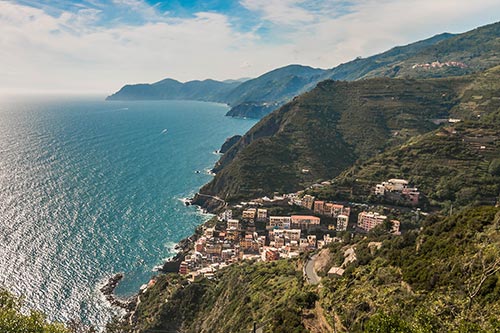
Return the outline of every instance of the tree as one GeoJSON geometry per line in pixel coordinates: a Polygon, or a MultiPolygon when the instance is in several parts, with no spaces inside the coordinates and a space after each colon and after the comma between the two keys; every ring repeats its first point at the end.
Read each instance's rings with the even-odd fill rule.
{"type": "Polygon", "coordinates": [[[46,321],[46,316],[38,311],[31,310],[28,315],[21,312],[21,308],[23,304],[22,299],[13,295],[6,290],[0,288],[0,332],[7,333],[27,332],[46,333],[71,333],[62,323],[50,323],[46,321]]]}

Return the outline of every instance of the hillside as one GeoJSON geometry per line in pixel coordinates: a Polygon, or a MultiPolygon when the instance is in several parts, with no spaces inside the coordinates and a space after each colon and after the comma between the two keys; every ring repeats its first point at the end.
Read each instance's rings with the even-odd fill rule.
{"type": "Polygon", "coordinates": [[[447,118],[451,109],[459,102],[458,94],[461,88],[469,82],[470,78],[421,80],[409,79],[385,79],[381,78],[351,82],[324,81],[313,90],[296,98],[290,103],[261,120],[231,149],[217,163],[214,170],[217,174],[213,181],[202,188],[201,192],[232,200],[271,194],[276,191],[287,192],[302,188],[320,179],[332,179],[360,159],[366,159],[392,146],[403,143],[411,137],[428,132],[437,128],[432,119],[447,118]]]}
{"type": "Polygon", "coordinates": [[[407,77],[422,78],[464,75],[481,71],[494,66],[500,64],[500,23],[494,23],[461,34],[455,35],[445,33],[425,40],[400,47],[396,47],[386,52],[366,58],[362,58],[334,67],[325,77],[337,80],[353,80],[377,77],[407,77]],[[422,67],[414,65],[432,64],[433,62],[450,63],[441,67],[422,67]],[[448,62],[454,62],[459,64],[453,64],[448,62]]]}
{"type": "Polygon", "coordinates": [[[301,93],[303,88],[312,82],[317,82],[320,77],[325,73],[325,70],[299,65],[291,65],[273,70],[262,75],[254,79],[244,82],[229,93],[226,98],[230,105],[237,105],[246,102],[262,102],[279,101],[289,99],[301,93]]]}
{"type": "Polygon", "coordinates": [[[344,172],[334,180],[333,185],[319,191],[317,195],[339,200],[353,200],[364,201],[372,199],[368,197],[374,184],[390,178],[403,178],[418,186],[422,192],[426,193],[432,204],[453,203],[463,205],[475,202],[480,203],[494,204],[500,197],[500,99],[498,95],[500,91],[500,66],[489,70],[478,76],[460,92],[460,103],[450,110],[451,116],[465,120],[455,124],[449,124],[427,134],[413,138],[404,144],[393,148],[367,161],[361,162],[344,172]]]}
{"type": "Polygon", "coordinates": [[[221,82],[210,80],[188,82],[184,84],[168,78],[155,84],[126,85],[118,92],[107,98],[111,100],[158,99],[189,99],[228,103],[232,107],[227,116],[261,118],[297,95],[312,89],[320,82],[327,79],[351,81],[361,79],[377,77],[419,78],[459,76],[481,71],[500,63],[499,53],[500,47],[500,23],[495,23],[458,35],[445,33],[420,41],[403,46],[399,46],[382,53],[365,58],[359,58],[327,70],[298,65],[291,65],[273,70],[258,77],[244,82],[225,81],[221,82]]]}
{"type": "Polygon", "coordinates": [[[193,283],[189,283],[181,277],[175,274],[157,276],[155,284],[140,296],[141,300],[135,313],[135,324],[120,326],[108,329],[108,333],[117,332],[152,332],[156,331],[204,333],[213,332],[227,333],[240,332],[251,332],[254,322],[260,325],[265,324],[271,332],[307,332],[301,321],[302,313],[308,308],[312,307],[317,297],[313,289],[304,284],[301,270],[297,268],[297,261],[280,261],[272,263],[244,263],[233,265],[218,273],[214,280],[200,279],[193,283]]]}
{"type": "MultiPolygon", "coordinates": [[[[216,195],[229,201],[271,194],[276,191],[287,192],[306,187],[316,181],[331,179],[345,172],[341,182],[354,178],[374,185],[373,181],[381,181],[390,176],[409,178],[427,190],[426,184],[436,185],[442,175],[461,175],[471,171],[489,184],[496,179],[480,176],[487,173],[488,166],[499,154],[498,112],[500,103],[498,98],[500,67],[496,67],[481,74],[458,78],[436,79],[371,79],[352,82],[324,81],[313,90],[296,98],[290,103],[261,120],[235,145],[219,160],[214,169],[217,174],[213,181],[201,189],[201,193],[216,195]],[[436,125],[451,118],[466,120],[451,126],[436,125]],[[377,172],[369,171],[369,163],[360,169],[361,164],[373,157],[372,163],[377,172]],[[418,167],[430,168],[434,163],[440,167],[436,170],[423,170],[418,167]],[[454,174],[446,165],[462,171],[454,174]],[[445,164],[438,161],[456,161],[445,164]],[[355,163],[355,169],[346,171],[355,163]],[[393,166],[380,169],[380,165],[393,166]]],[[[495,186],[482,193],[494,198],[495,186]]]]}
{"type": "MultiPolygon", "coordinates": [[[[492,207],[479,207],[466,209],[450,217],[432,217],[423,222],[422,231],[413,231],[397,237],[371,235],[366,239],[355,242],[357,260],[349,265],[342,277],[324,279],[320,300],[327,317],[342,332],[497,332],[500,328],[498,315],[500,308],[500,235],[498,231],[500,220],[500,209],[492,207]],[[369,241],[382,241],[381,249],[370,248],[369,241]]],[[[341,245],[331,249],[332,262],[343,258],[341,245]]]]}
{"type": "Polygon", "coordinates": [[[144,84],[126,85],[117,92],[107,97],[106,100],[193,100],[219,102],[225,102],[225,95],[233,89],[242,83],[238,81],[221,82],[213,80],[195,81],[191,81],[184,83],[171,79],[165,79],[152,84],[144,84]]]}
{"type": "Polygon", "coordinates": [[[213,280],[203,278],[190,282],[175,274],[158,276],[142,295],[132,325],[125,323],[108,328],[108,333],[169,331],[182,332],[250,332],[254,323],[265,332],[394,332],[398,333],[437,332],[497,332],[500,328],[498,313],[500,309],[500,208],[488,207],[466,208],[452,216],[431,216],[421,223],[421,228],[408,232],[401,236],[389,235],[379,230],[366,235],[344,238],[346,242],[334,243],[320,252],[325,261],[318,272],[322,277],[321,286],[309,285],[303,281],[301,265],[303,259],[268,262],[234,264],[217,272],[213,280]],[[343,276],[327,276],[326,271],[344,261],[344,251],[354,247],[357,259],[346,264],[343,276]],[[380,242],[380,249],[373,247],[371,242],[380,242]]]}

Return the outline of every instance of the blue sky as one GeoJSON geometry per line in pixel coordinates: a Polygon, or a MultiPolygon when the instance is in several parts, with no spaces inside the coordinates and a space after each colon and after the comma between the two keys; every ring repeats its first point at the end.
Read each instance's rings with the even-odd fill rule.
{"type": "Polygon", "coordinates": [[[367,56],[443,32],[463,32],[479,26],[497,21],[500,16],[500,3],[496,0],[247,0],[226,1],[220,0],[103,0],[0,0],[0,92],[97,92],[107,94],[119,89],[124,83],[154,82],[166,77],[171,77],[182,81],[207,78],[222,79],[257,76],[272,69],[294,63],[324,68],[330,68],[359,56],[367,56]]]}

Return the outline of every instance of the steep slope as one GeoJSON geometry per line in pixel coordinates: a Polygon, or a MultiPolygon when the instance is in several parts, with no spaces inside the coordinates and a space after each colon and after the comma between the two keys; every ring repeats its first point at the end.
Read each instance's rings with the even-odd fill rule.
{"type": "Polygon", "coordinates": [[[421,223],[420,228],[395,236],[381,231],[345,238],[345,243],[333,243],[326,249],[329,259],[319,274],[323,276],[320,288],[304,283],[300,262],[296,260],[282,260],[273,262],[239,263],[218,271],[213,279],[200,279],[190,282],[175,274],[158,276],[143,294],[135,312],[133,324],[121,323],[106,331],[110,333],[127,332],[251,332],[254,323],[266,332],[306,332],[306,327],[324,328],[314,332],[331,332],[330,326],[337,332],[385,332],[408,333],[473,332],[477,333],[498,332],[500,325],[498,315],[500,308],[500,207],[468,207],[449,217],[437,215],[431,216],[421,223]],[[326,273],[332,266],[344,261],[344,251],[349,247],[354,248],[357,260],[346,264],[343,276],[330,277],[326,273]],[[370,242],[380,242],[381,247],[377,249],[370,246],[370,242]]]}
{"type": "Polygon", "coordinates": [[[408,77],[421,78],[463,75],[481,71],[494,66],[500,64],[500,22],[475,29],[458,35],[446,34],[441,34],[425,40],[400,47],[396,47],[386,52],[366,58],[360,58],[334,68],[324,77],[337,80],[355,80],[363,78],[384,77],[408,77]],[[415,65],[431,64],[434,62],[446,63],[450,62],[463,63],[465,67],[458,64],[452,64],[427,68],[415,65]]]}
{"type": "MultiPolygon", "coordinates": [[[[343,327],[338,332],[399,332],[404,333],[431,332],[498,332],[500,325],[498,314],[500,310],[500,236],[498,230],[500,223],[500,208],[490,207],[467,208],[448,218],[434,216],[423,223],[421,232],[416,230],[397,237],[369,235],[367,239],[353,242],[356,248],[357,261],[348,265],[342,277],[324,279],[320,301],[331,323],[336,317],[336,327],[343,327]],[[369,250],[369,242],[382,240],[382,247],[378,250],[369,250]]],[[[333,256],[343,257],[338,246],[332,249],[333,256]]]]}
{"type": "Polygon", "coordinates": [[[107,332],[169,332],[198,333],[219,332],[224,333],[251,332],[254,322],[259,326],[266,324],[266,331],[275,332],[306,332],[301,320],[303,310],[314,306],[317,295],[304,284],[301,270],[297,268],[297,261],[283,261],[271,263],[243,263],[233,265],[218,273],[214,280],[200,279],[191,283],[176,275],[161,275],[156,278],[156,283],[143,295],[136,311],[136,323],[132,326],[118,328],[107,332]]]}
{"type": "Polygon", "coordinates": [[[397,64],[403,62],[421,52],[429,47],[456,36],[455,34],[443,33],[421,41],[402,46],[395,47],[385,52],[365,58],[358,58],[333,68],[323,77],[324,79],[343,80],[348,80],[350,81],[368,77],[383,76],[394,77],[398,71],[392,68],[397,64]]]}
{"type": "MultiPolygon", "coordinates": [[[[378,77],[415,78],[434,78],[465,75],[481,71],[494,66],[500,64],[500,23],[494,23],[457,35],[445,33],[420,41],[403,46],[399,46],[385,52],[365,58],[359,58],[331,69],[319,76],[314,76],[297,83],[296,94],[311,90],[319,82],[327,79],[352,81],[362,79],[378,77]]],[[[288,96],[284,94],[273,94],[266,96],[270,88],[262,85],[258,87],[260,101],[265,101],[269,103],[275,101],[286,101],[288,96]]],[[[234,116],[252,116],[252,111],[244,108],[240,109],[233,108],[227,115],[234,116]]],[[[277,83],[278,87],[285,85],[289,82],[285,79],[277,83]]],[[[234,90],[239,92],[243,85],[234,90]]],[[[242,99],[246,101],[258,101],[250,99],[242,99]]],[[[253,103],[255,107],[259,107],[259,103],[253,103]]],[[[264,110],[259,113],[264,114],[268,110],[264,110]]]]}
{"type": "Polygon", "coordinates": [[[309,92],[300,96],[263,119],[220,159],[214,169],[217,174],[213,181],[201,189],[202,193],[216,195],[231,200],[284,191],[296,190],[320,179],[331,179],[349,167],[358,159],[364,160],[392,146],[403,143],[411,137],[430,131],[438,127],[430,120],[449,117],[449,112],[459,101],[459,93],[471,78],[417,80],[411,79],[381,79],[349,82],[325,81],[309,92]]]}
{"type": "Polygon", "coordinates": [[[303,89],[312,82],[318,82],[319,78],[325,73],[325,70],[306,66],[296,65],[291,65],[273,70],[262,75],[254,79],[246,81],[237,87],[226,96],[226,99],[230,105],[237,105],[246,102],[268,102],[286,100],[291,98],[303,92],[303,89]]]}
{"type": "Polygon", "coordinates": [[[460,103],[450,110],[451,116],[464,120],[455,124],[447,124],[438,130],[411,139],[402,145],[393,148],[369,160],[350,168],[335,179],[331,188],[323,189],[323,194],[332,198],[348,200],[367,200],[371,189],[376,183],[386,179],[395,178],[408,179],[419,187],[422,192],[427,194],[432,204],[453,203],[464,205],[474,202],[493,204],[500,198],[500,65],[476,77],[460,91],[460,103]]]}

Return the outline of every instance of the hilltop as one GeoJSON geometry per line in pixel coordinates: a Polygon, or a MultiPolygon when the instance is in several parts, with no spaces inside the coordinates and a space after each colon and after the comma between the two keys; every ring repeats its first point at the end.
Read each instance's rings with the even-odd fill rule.
{"type": "Polygon", "coordinates": [[[302,93],[311,90],[320,82],[328,79],[337,80],[356,80],[377,77],[406,78],[419,78],[460,76],[482,71],[499,63],[498,49],[500,48],[500,23],[495,23],[456,35],[445,33],[420,41],[403,46],[399,46],[385,52],[365,58],[358,58],[330,69],[321,69],[298,65],[290,65],[273,70],[258,77],[244,82],[226,81],[222,82],[211,80],[187,82],[183,84],[169,78],[154,84],[126,85],[116,93],[108,97],[109,100],[162,99],[189,99],[228,103],[232,108],[227,115],[231,116],[260,118],[302,93]]]}
{"type": "Polygon", "coordinates": [[[173,79],[165,79],[152,84],[144,84],[126,85],[117,92],[107,97],[106,100],[193,100],[219,102],[225,102],[224,96],[242,83],[239,81],[228,81],[222,82],[213,80],[193,81],[182,83],[173,79]]]}

